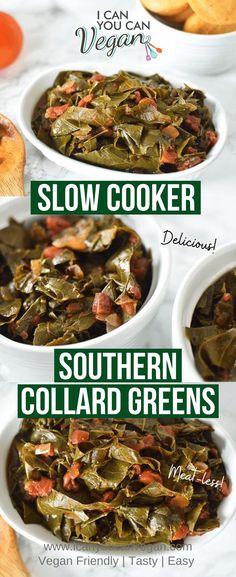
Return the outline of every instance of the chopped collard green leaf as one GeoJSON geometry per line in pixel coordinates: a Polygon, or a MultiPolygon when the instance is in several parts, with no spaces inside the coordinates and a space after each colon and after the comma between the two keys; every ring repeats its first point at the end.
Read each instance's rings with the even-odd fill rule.
{"type": "Polygon", "coordinates": [[[138,234],[114,216],[94,217],[63,217],[51,216],[28,225],[17,223],[12,220],[6,228],[0,230],[0,333],[16,341],[29,344],[50,346],[75,343],[97,337],[118,327],[133,317],[145,301],[150,288],[152,275],[151,257],[144,247],[138,234]]]}
{"type": "Polygon", "coordinates": [[[229,493],[229,481],[218,449],[213,439],[211,426],[198,420],[186,422],[182,419],[163,420],[151,419],[129,419],[125,420],[103,419],[25,419],[11,446],[8,462],[8,485],[12,501],[25,523],[40,523],[60,539],[66,541],[82,541],[116,546],[155,542],[172,543],[181,542],[186,536],[201,535],[219,526],[217,511],[219,504],[229,493]],[[172,472],[175,465],[177,473],[172,472]]]}
{"type": "Polygon", "coordinates": [[[236,269],[233,269],[226,273],[214,283],[203,293],[196,306],[193,315],[190,328],[186,328],[186,334],[191,343],[196,366],[203,379],[207,381],[236,381],[236,269]]]}
{"type": "Polygon", "coordinates": [[[186,170],[204,161],[209,151],[217,141],[217,135],[209,109],[204,103],[205,97],[203,92],[185,85],[181,88],[176,88],[157,74],[146,77],[123,71],[111,76],[80,71],[63,71],[57,77],[53,86],[48,89],[40,99],[33,114],[32,125],[34,132],[39,139],[62,154],[75,159],[96,165],[122,171],[138,173],[165,173],[186,170]]]}

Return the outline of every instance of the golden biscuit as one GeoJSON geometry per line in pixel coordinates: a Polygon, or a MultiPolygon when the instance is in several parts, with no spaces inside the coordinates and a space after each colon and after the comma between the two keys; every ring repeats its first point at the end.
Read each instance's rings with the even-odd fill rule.
{"type": "Polygon", "coordinates": [[[188,2],[185,1],[187,0],[141,0],[141,1],[145,8],[149,10],[162,16],[174,16],[180,12],[188,8],[188,2]]]}
{"type": "Polygon", "coordinates": [[[183,30],[186,32],[198,34],[220,34],[230,32],[236,30],[236,24],[230,25],[219,25],[211,24],[202,20],[197,14],[192,14],[186,21],[184,25],[183,30]]]}
{"type": "Polygon", "coordinates": [[[181,23],[185,22],[186,19],[190,17],[193,13],[193,12],[189,5],[185,10],[182,11],[177,14],[170,17],[168,17],[168,19],[171,23],[171,21],[175,23],[181,23]]]}
{"type": "Polygon", "coordinates": [[[236,23],[236,0],[189,0],[189,3],[194,12],[204,21],[208,22],[212,24],[221,25],[231,25],[236,23]]]}

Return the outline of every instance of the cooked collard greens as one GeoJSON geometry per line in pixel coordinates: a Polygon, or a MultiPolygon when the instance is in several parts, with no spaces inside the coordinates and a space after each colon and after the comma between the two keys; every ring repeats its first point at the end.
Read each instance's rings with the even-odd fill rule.
{"type": "Polygon", "coordinates": [[[217,510],[222,499],[229,494],[229,481],[218,449],[213,440],[211,426],[198,420],[186,422],[182,419],[163,421],[152,419],[105,420],[97,419],[26,419],[14,440],[9,454],[8,469],[8,483],[12,501],[25,523],[38,523],[46,527],[61,540],[68,541],[82,541],[116,546],[133,544],[162,542],[166,544],[180,542],[188,535],[201,535],[219,526],[217,510]],[[174,475],[173,466],[181,470],[182,476],[174,475]]]}
{"type": "Polygon", "coordinates": [[[81,342],[101,335],[118,327],[133,317],[144,302],[149,292],[152,276],[151,257],[144,247],[138,234],[114,216],[90,217],[66,217],[50,216],[27,226],[10,218],[9,226],[0,230],[0,333],[16,341],[29,344],[50,346],[81,342]]]}
{"type": "Polygon", "coordinates": [[[195,308],[190,328],[186,328],[186,333],[191,343],[196,366],[202,377],[207,381],[236,381],[236,267],[225,274],[209,287],[202,295],[195,308]]]}
{"type": "Polygon", "coordinates": [[[205,99],[204,93],[186,85],[182,88],[176,88],[157,74],[147,77],[123,71],[108,77],[102,74],[79,71],[63,71],[57,77],[53,85],[41,97],[33,113],[32,128],[39,139],[62,154],[78,160],[116,170],[138,173],[165,173],[186,170],[204,161],[210,149],[217,142],[217,135],[209,109],[204,103],[205,99]]]}

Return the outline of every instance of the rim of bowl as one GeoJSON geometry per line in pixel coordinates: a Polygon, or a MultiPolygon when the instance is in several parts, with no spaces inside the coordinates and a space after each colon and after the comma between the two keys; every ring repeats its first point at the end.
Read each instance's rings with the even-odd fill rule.
{"type": "MultiPolygon", "coordinates": [[[[146,314],[151,314],[151,311],[154,304],[157,306],[162,299],[163,292],[165,289],[169,276],[171,260],[170,251],[170,247],[166,246],[162,247],[160,242],[159,260],[157,264],[157,273],[160,276],[155,280],[155,275],[153,275],[151,285],[147,296],[142,306],[135,316],[126,323],[117,328],[111,332],[86,341],[65,345],[70,348],[95,348],[96,344],[106,345],[114,334],[118,337],[122,337],[122,333],[134,330],[136,325],[142,321],[146,314]]],[[[52,346],[48,347],[44,346],[26,344],[17,342],[3,335],[0,335],[0,343],[2,342],[10,348],[25,351],[44,353],[50,355],[56,349],[64,345],[52,346]]],[[[160,241],[162,233],[162,229],[155,219],[155,215],[144,215],[152,220],[154,231],[156,228],[157,238],[160,241]]],[[[123,216],[130,218],[128,214],[123,216]]],[[[142,215],[132,215],[134,216],[138,216],[142,217],[142,215]]],[[[9,199],[9,203],[11,203],[12,199],[9,199]]],[[[152,247],[146,247],[149,248],[152,250],[152,247]]]]}
{"type": "MultiPolygon", "coordinates": [[[[223,106],[217,98],[207,91],[203,91],[208,105],[213,106],[217,112],[222,125],[220,133],[217,126],[218,141],[210,150],[205,160],[197,165],[188,169],[174,172],[152,174],[154,173],[136,173],[121,171],[77,160],[66,156],[55,150],[44,143],[35,135],[32,129],[31,122],[32,118],[28,119],[27,116],[26,104],[35,85],[39,84],[40,80],[44,79],[48,75],[55,73],[55,75],[62,70],[77,70],[81,69],[76,61],[54,66],[49,68],[33,79],[26,87],[20,99],[18,119],[20,128],[27,139],[34,146],[47,158],[58,165],[77,174],[79,173],[79,167],[83,166],[83,169],[95,171],[102,176],[114,175],[114,179],[122,180],[122,178],[137,180],[145,179],[158,181],[175,179],[180,180],[188,177],[205,170],[208,166],[214,162],[221,152],[225,144],[227,136],[227,121],[225,111],[223,106]]],[[[186,83],[194,89],[199,90],[203,90],[194,82],[182,80],[176,75],[167,73],[167,80],[172,83],[181,86],[186,83]]],[[[110,73],[114,67],[111,63],[100,63],[102,68],[110,73]]],[[[96,65],[91,61],[86,61],[86,70],[94,70],[96,65]]],[[[137,72],[135,65],[133,73],[139,73],[142,68],[137,72]]]]}
{"type": "MultiPolygon", "coordinates": [[[[63,546],[63,541],[57,538],[48,530],[49,540],[44,539],[31,533],[32,524],[26,525],[23,521],[18,512],[19,522],[15,521],[11,519],[11,510],[10,514],[6,511],[7,507],[2,506],[0,494],[0,513],[6,522],[19,534],[27,539],[40,545],[53,542],[63,546]]],[[[112,552],[118,556],[123,554],[133,548],[138,551],[141,555],[147,553],[144,549],[145,545],[132,545],[129,547],[114,547],[107,545],[89,543],[91,546],[85,551],[81,550],[82,555],[90,553],[94,555],[106,555],[112,552]],[[96,547],[94,552],[92,547],[96,547]]],[[[208,543],[218,536],[227,526],[235,513],[236,507],[236,500],[233,508],[218,528],[207,533],[202,536],[194,537],[191,543],[196,549],[200,546],[208,545],[208,543]],[[202,544],[202,538],[208,537],[202,544]]],[[[236,445],[226,428],[219,423],[219,419],[217,420],[209,418],[203,420],[207,423],[212,425],[213,429],[213,434],[218,435],[225,440],[233,453],[236,461],[236,445]]],[[[4,439],[6,431],[12,428],[13,421],[19,421],[19,427],[22,419],[17,419],[11,414],[7,421],[0,431],[0,441],[4,439]]],[[[7,493],[9,497],[11,509],[15,511],[8,489],[6,472],[7,468],[7,459],[13,437],[12,437],[7,451],[6,460],[2,469],[2,473],[4,480],[7,493]]],[[[236,470],[235,472],[235,478],[230,478],[232,490],[230,494],[234,491],[236,494],[236,470]]],[[[159,554],[158,548],[153,554],[159,554]]],[[[191,421],[191,418],[186,418],[185,421],[191,421]]],[[[168,551],[161,551],[162,554],[168,553],[168,551]]],[[[158,543],[153,543],[152,546],[158,545],[158,543]]],[[[83,541],[79,544],[83,547],[83,541]]],[[[150,544],[146,544],[147,549],[150,544]]]]}
{"type": "Polygon", "coordinates": [[[236,37],[236,30],[234,31],[226,32],[218,34],[201,34],[185,32],[184,30],[180,30],[177,28],[171,26],[159,19],[158,14],[156,14],[156,17],[154,12],[150,11],[142,4],[141,0],[136,0],[138,5],[139,5],[141,10],[143,10],[145,14],[149,16],[154,22],[158,24],[165,29],[171,30],[173,34],[180,35],[185,38],[189,38],[191,41],[191,37],[195,41],[203,46],[205,41],[207,46],[210,45],[214,45],[213,40],[219,39],[219,37],[224,39],[227,37],[236,37]],[[202,41],[204,38],[204,42],[202,41]]]}
{"type": "MultiPolygon", "coordinates": [[[[187,369],[191,371],[194,379],[202,379],[202,382],[206,382],[198,371],[195,365],[193,352],[192,351],[191,345],[184,333],[184,328],[182,320],[185,298],[199,273],[213,257],[217,263],[217,257],[220,257],[224,253],[227,258],[227,252],[231,249],[235,248],[235,267],[236,265],[236,240],[224,244],[216,249],[214,255],[207,255],[203,257],[192,266],[183,279],[175,297],[172,314],[172,342],[173,346],[182,348],[183,364],[187,369]]],[[[213,271],[211,275],[211,280],[207,281],[204,288],[200,290],[191,309],[190,322],[197,303],[202,294],[207,288],[224,274],[234,266],[226,261],[224,265],[220,270],[213,271]]]]}

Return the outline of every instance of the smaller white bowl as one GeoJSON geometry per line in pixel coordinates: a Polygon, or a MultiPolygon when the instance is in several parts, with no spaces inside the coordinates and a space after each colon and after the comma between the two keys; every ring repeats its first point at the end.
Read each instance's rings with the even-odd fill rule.
{"type": "Polygon", "coordinates": [[[193,72],[197,74],[212,75],[218,74],[230,69],[236,65],[236,31],[222,34],[207,35],[188,33],[170,26],[153,13],[148,11],[142,4],[140,0],[136,0],[137,4],[137,8],[142,18],[146,23],[148,19],[151,23],[151,34],[154,43],[163,49],[161,57],[162,66],[168,66],[179,71],[183,71],[189,73],[193,72]]]}
{"type": "MultiPolygon", "coordinates": [[[[39,140],[33,131],[31,125],[33,112],[39,99],[46,90],[53,84],[58,73],[63,70],[84,70],[84,67],[92,73],[97,67],[100,72],[106,75],[113,74],[117,71],[112,63],[88,63],[86,60],[86,65],[78,62],[66,63],[49,69],[45,72],[35,78],[27,87],[22,96],[19,109],[19,121],[20,127],[25,137],[46,157],[53,162],[69,171],[73,172],[78,175],[80,179],[109,180],[120,180],[124,181],[137,180],[153,181],[162,180],[186,180],[195,178],[213,162],[219,155],[225,143],[227,135],[227,124],[224,110],[220,102],[214,97],[208,93],[205,93],[206,99],[206,103],[212,114],[213,120],[218,136],[218,141],[211,149],[203,162],[193,167],[183,171],[160,174],[152,174],[136,173],[113,170],[77,160],[66,156],[60,153],[39,140]]],[[[172,85],[178,87],[183,86],[183,80],[169,73],[165,78],[170,81],[172,85]]],[[[144,64],[137,69],[130,64],[130,69],[135,73],[147,75],[147,71],[144,64]]],[[[197,89],[201,88],[192,83],[190,79],[185,83],[197,89]]],[[[152,68],[150,75],[155,71],[152,68]]]]}
{"type": "MultiPolygon", "coordinates": [[[[140,215],[132,215],[128,216],[122,216],[122,220],[138,232],[146,248],[152,250],[152,259],[153,273],[151,287],[143,306],[133,318],[113,331],[93,339],[67,346],[71,348],[87,349],[108,348],[135,348],[145,346],[150,323],[155,319],[162,301],[166,296],[170,266],[170,254],[169,247],[161,245],[163,234],[155,216],[148,215],[144,217],[140,215]]],[[[53,373],[54,351],[56,347],[36,346],[16,342],[0,334],[0,362],[3,366],[2,371],[5,380],[23,382],[53,382],[53,373]]],[[[29,221],[30,217],[29,197],[7,201],[1,209],[0,227],[5,227],[10,216],[16,217],[20,222],[29,221]]],[[[35,216],[30,218],[35,220],[35,216]]]]}
{"type": "MultiPolygon", "coordinates": [[[[25,524],[17,511],[13,506],[8,490],[6,473],[8,453],[12,442],[19,429],[20,421],[15,418],[11,418],[8,422],[4,429],[0,430],[0,485],[1,489],[0,496],[0,513],[5,520],[13,529],[26,538],[40,545],[47,543],[60,545],[61,541],[45,528],[36,524],[25,524]]],[[[227,431],[215,419],[204,419],[204,422],[211,424],[214,429],[213,437],[220,450],[226,470],[231,482],[231,491],[228,497],[223,500],[220,505],[218,511],[221,526],[201,536],[189,537],[185,539],[185,543],[191,545],[195,549],[210,542],[213,538],[217,537],[226,526],[235,512],[236,508],[236,448],[234,443],[227,431]]],[[[159,552],[159,544],[133,546],[129,548],[109,547],[99,545],[78,543],[78,549],[81,545],[81,554],[89,554],[95,555],[112,554],[121,555],[124,551],[133,550],[139,555],[144,555],[148,553],[151,546],[152,553],[159,552]]],[[[166,551],[161,550],[162,554],[166,551]]]]}
{"type": "Polygon", "coordinates": [[[204,382],[196,369],[191,344],[185,333],[185,327],[190,327],[193,314],[198,301],[207,288],[225,273],[236,266],[236,241],[234,241],[217,248],[214,254],[205,256],[196,263],[190,270],[183,280],[177,293],[174,303],[172,317],[172,341],[173,347],[182,348],[182,371],[183,381],[188,382],[204,382]]]}

